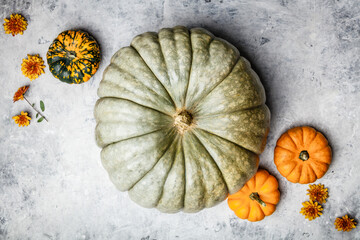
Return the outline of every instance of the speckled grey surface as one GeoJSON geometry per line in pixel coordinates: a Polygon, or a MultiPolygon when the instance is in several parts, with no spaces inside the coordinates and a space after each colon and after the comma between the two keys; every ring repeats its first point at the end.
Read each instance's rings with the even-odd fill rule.
{"type": "Polygon", "coordinates": [[[360,141],[359,123],[360,113],[360,48],[360,4],[353,0],[323,1],[249,1],[228,0],[180,1],[93,1],[46,1],[2,1],[0,3],[0,13],[2,19],[14,12],[23,14],[29,22],[28,28],[23,35],[13,37],[0,30],[0,48],[2,63],[0,69],[1,92],[0,103],[0,239],[360,239],[359,227],[348,233],[337,232],[333,225],[335,218],[349,213],[359,221],[360,217],[359,175],[360,141]],[[189,27],[204,27],[238,47],[242,55],[249,59],[264,85],[267,93],[267,103],[272,113],[271,128],[266,148],[261,157],[260,166],[266,168],[278,178],[282,195],[276,213],[260,222],[252,223],[236,218],[225,202],[195,214],[163,214],[154,209],[144,209],[132,202],[126,193],[118,192],[110,181],[100,162],[100,149],[95,145],[93,108],[97,98],[96,91],[104,69],[117,49],[128,45],[134,36],[145,31],[157,31],[163,27],[171,27],[176,25],[183,25],[189,27]],[[87,83],[76,86],[67,85],[53,78],[47,67],[44,75],[32,82],[28,95],[30,101],[37,102],[41,99],[45,102],[49,123],[33,121],[28,128],[18,128],[10,118],[23,110],[31,111],[24,101],[12,103],[12,97],[17,88],[30,82],[21,73],[21,60],[28,54],[39,54],[44,58],[51,42],[61,31],[75,28],[87,30],[99,41],[102,51],[102,61],[98,73],[87,83]],[[329,189],[329,197],[322,216],[310,222],[299,214],[302,202],[307,200],[306,191],[308,186],[290,183],[278,173],[273,162],[273,150],[277,139],[287,128],[305,124],[314,126],[328,137],[334,153],[333,161],[326,175],[315,183],[324,183],[329,189]]]}

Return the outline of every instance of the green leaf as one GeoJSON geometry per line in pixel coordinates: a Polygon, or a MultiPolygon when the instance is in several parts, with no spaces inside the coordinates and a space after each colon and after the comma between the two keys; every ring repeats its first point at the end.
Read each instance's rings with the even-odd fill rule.
{"type": "Polygon", "coordinates": [[[39,118],[37,122],[41,122],[45,119],[42,117],[40,118],[39,118]]]}
{"type": "Polygon", "coordinates": [[[35,103],[33,103],[32,105],[34,108],[35,104],[35,103]]]}
{"type": "Polygon", "coordinates": [[[38,118],[39,114],[38,112],[36,115],[36,118],[38,118]]]}
{"type": "Polygon", "coordinates": [[[41,99],[40,103],[40,107],[42,111],[45,111],[45,106],[43,101],[41,99]]]}

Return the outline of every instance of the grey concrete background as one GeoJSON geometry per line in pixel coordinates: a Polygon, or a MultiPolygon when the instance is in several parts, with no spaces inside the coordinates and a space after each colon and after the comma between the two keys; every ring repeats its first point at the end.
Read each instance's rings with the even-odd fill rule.
{"type": "Polygon", "coordinates": [[[2,19],[13,13],[21,13],[29,22],[28,28],[23,35],[12,36],[4,34],[2,26],[0,32],[0,82],[0,239],[254,239],[360,239],[359,227],[348,233],[336,232],[333,223],[336,217],[349,214],[360,221],[360,176],[360,132],[359,128],[360,110],[360,2],[351,0],[324,1],[308,0],[260,0],[256,1],[222,0],[158,0],[154,1],[138,0],[84,1],[62,0],[0,0],[0,15],[2,19]],[[272,112],[271,129],[266,149],[261,156],[260,166],[267,169],[279,179],[281,194],[281,200],[274,214],[260,222],[252,223],[237,218],[228,207],[226,202],[196,214],[164,214],[152,209],[144,209],[131,202],[126,193],[117,192],[100,163],[100,149],[95,145],[93,108],[97,98],[96,91],[104,69],[109,63],[111,56],[120,48],[128,45],[134,36],[146,31],[157,31],[163,27],[171,27],[176,25],[204,27],[238,47],[242,55],[248,58],[259,75],[267,91],[267,103],[272,112]],[[19,128],[10,118],[24,110],[34,113],[23,100],[12,104],[12,96],[19,87],[31,82],[21,74],[21,63],[26,54],[38,54],[45,59],[48,47],[57,34],[67,29],[86,29],[101,43],[102,61],[97,74],[87,83],[80,85],[68,85],[57,80],[51,75],[47,67],[44,74],[32,82],[28,94],[29,100],[38,103],[41,98],[45,103],[49,123],[32,121],[29,127],[19,128]],[[315,183],[323,183],[329,190],[329,197],[322,216],[310,222],[299,213],[302,202],[307,200],[306,191],[308,185],[292,184],[279,174],[273,162],[273,151],[278,137],[288,128],[301,125],[312,125],[328,137],[334,153],[333,161],[327,174],[315,183]]]}

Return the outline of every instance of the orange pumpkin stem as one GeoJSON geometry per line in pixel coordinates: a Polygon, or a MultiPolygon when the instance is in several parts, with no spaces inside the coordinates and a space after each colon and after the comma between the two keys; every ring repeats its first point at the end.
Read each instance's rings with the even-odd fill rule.
{"type": "Polygon", "coordinates": [[[309,153],[305,150],[304,150],[300,152],[299,159],[302,159],[300,160],[305,161],[309,159],[309,153]]]}
{"type": "Polygon", "coordinates": [[[261,206],[266,207],[266,206],[265,202],[261,200],[259,194],[256,192],[252,192],[249,196],[250,199],[253,200],[257,201],[261,206]]]}

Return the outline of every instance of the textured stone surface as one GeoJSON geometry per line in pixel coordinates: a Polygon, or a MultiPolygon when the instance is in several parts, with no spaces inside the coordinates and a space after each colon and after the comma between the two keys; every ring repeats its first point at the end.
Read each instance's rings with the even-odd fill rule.
{"type": "Polygon", "coordinates": [[[359,104],[360,50],[360,24],[359,17],[360,5],[355,1],[348,0],[332,1],[269,1],[265,0],[253,1],[224,0],[184,1],[110,1],[104,2],[59,0],[27,1],[0,1],[0,14],[2,19],[14,12],[23,14],[29,22],[28,28],[23,35],[13,37],[0,30],[0,45],[2,60],[0,71],[1,86],[0,107],[0,239],[242,239],[360,239],[359,228],[347,233],[337,232],[333,225],[334,219],[347,213],[360,220],[359,176],[360,165],[358,165],[360,136],[359,129],[360,108],[359,104]],[[100,162],[100,149],[95,145],[94,134],[95,123],[93,108],[97,98],[96,92],[105,67],[116,50],[128,45],[134,36],[145,31],[157,31],[163,27],[171,27],[177,25],[206,28],[216,35],[234,44],[251,63],[265,87],[268,105],[272,113],[271,126],[267,145],[264,152],[260,157],[260,165],[278,178],[281,192],[281,200],[274,214],[257,223],[252,223],[236,218],[225,202],[196,214],[163,214],[156,210],[141,208],[130,200],[127,194],[117,191],[110,181],[100,162]],[[87,30],[98,40],[102,51],[102,61],[97,74],[87,83],[77,86],[67,85],[53,78],[46,67],[46,74],[32,82],[28,95],[30,100],[37,103],[41,98],[45,103],[49,123],[43,122],[39,124],[34,121],[26,128],[18,128],[10,118],[23,110],[31,111],[24,101],[12,104],[13,93],[21,86],[30,83],[21,73],[21,60],[28,54],[40,54],[44,59],[49,45],[60,31],[76,28],[87,30]],[[327,136],[334,153],[333,161],[326,175],[315,183],[324,183],[329,189],[329,198],[324,207],[324,214],[319,218],[310,222],[299,214],[302,202],[307,200],[306,191],[308,186],[290,183],[278,173],[273,162],[273,151],[278,137],[288,128],[305,124],[312,125],[327,136]]]}

